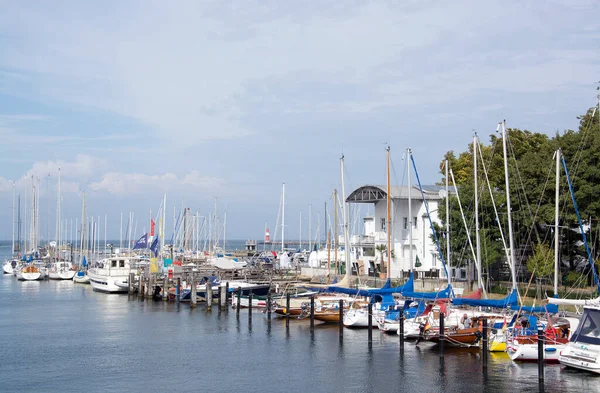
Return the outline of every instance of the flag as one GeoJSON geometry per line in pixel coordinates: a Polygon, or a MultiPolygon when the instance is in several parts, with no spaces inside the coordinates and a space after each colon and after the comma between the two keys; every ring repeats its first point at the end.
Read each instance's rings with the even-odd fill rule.
{"type": "Polygon", "coordinates": [[[426,331],[430,329],[431,328],[431,324],[430,326],[429,320],[427,320],[427,323],[426,323],[424,328],[423,331],[426,331]]]}
{"type": "Polygon", "coordinates": [[[150,234],[149,234],[150,236],[154,236],[155,228],[155,223],[153,219],[151,219],[150,228],[150,234]]]}
{"type": "Polygon", "coordinates": [[[143,249],[147,248],[148,244],[148,233],[145,233],[141,238],[136,241],[134,246],[133,249],[143,249]]]}
{"type": "Polygon", "coordinates": [[[151,245],[150,244],[150,249],[154,254],[156,258],[158,254],[158,237],[156,237],[153,241],[151,245]]]}
{"type": "Polygon", "coordinates": [[[418,255],[417,254],[416,259],[415,267],[421,267],[422,265],[419,259],[418,255]]]}
{"type": "Polygon", "coordinates": [[[505,330],[506,332],[507,326],[507,321],[505,316],[504,318],[504,322],[501,330],[504,332],[505,330]]]}
{"type": "Polygon", "coordinates": [[[150,272],[153,273],[158,273],[158,262],[157,258],[151,258],[150,263],[150,272]]]}

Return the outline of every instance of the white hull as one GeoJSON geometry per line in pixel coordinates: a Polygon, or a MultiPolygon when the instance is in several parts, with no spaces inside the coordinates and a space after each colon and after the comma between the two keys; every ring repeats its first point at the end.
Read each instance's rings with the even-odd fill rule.
{"type": "Polygon", "coordinates": [[[89,284],[90,282],[90,280],[88,276],[87,275],[81,276],[79,276],[75,275],[72,279],[74,283],[89,284]]]}
{"type": "Polygon", "coordinates": [[[13,274],[13,270],[12,265],[10,261],[3,263],[3,270],[4,274],[13,274]]]}
{"type": "Polygon", "coordinates": [[[17,277],[21,280],[28,281],[34,281],[43,279],[43,276],[41,272],[37,272],[27,273],[19,272],[21,273],[17,273],[17,277]]]}
{"type": "Polygon", "coordinates": [[[72,280],[76,272],[72,270],[68,270],[64,271],[50,271],[48,275],[50,279],[61,280],[72,280]]]}
{"type": "Polygon", "coordinates": [[[88,276],[90,284],[95,291],[110,293],[122,293],[127,292],[127,289],[117,285],[117,282],[121,283],[128,281],[128,276],[110,276],[95,274],[92,272],[93,268],[88,271],[88,276]]]}
{"type": "Polygon", "coordinates": [[[221,258],[213,258],[209,260],[210,265],[215,266],[216,268],[225,270],[240,269],[246,267],[247,263],[244,261],[237,261],[233,259],[229,258],[219,257],[221,258]]]}
{"type": "MultiPolygon", "coordinates": [[[[533,362],[538,360],[538,343],[528,344],[512,343],[507,344],[507,353],[513,361],[518,361],[533,362]]],[[[544,361],[549,362],[558,362],[559,358],[559,354],[566,346],[566,344],[559,344],[550,344],[544,345],[544,361]]]]}
{"type": "MultiPolygon", "coordinates": [[[[267,301],[263,299],[259,299],[253,298],[252,301],[252,307],[255,308],[266,308],[267,304],[267,301]]],[[[244,308],[248,308],[249,306],[249,298],[244,296],[242,296],[240,300],[240,307],[244,308]]],[[[233,293],[232,296],[232,307],[237,307],[237,294],[233,293]]]]}
{"type": "Polygon", "coordinates": [[[589,344],[575,343],[577,342],[569,342],[559,354],[559,361],[562,365],[600,374],[600,346],[589,344]]]}

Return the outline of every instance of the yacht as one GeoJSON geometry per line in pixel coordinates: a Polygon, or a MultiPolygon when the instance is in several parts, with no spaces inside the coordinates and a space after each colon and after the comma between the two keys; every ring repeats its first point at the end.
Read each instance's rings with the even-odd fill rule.
{"type": "Polygon", "coordinates": [[[580,323],[563,350],[559,354],[559,362],[565,366],[593,372],[600,374],[600,304],[590,306],[585,306],[583,315],[580,323]]]}
{"type": "Polygon", "coordinates": [[[24,266],[17,270],[16,275],[19,280],[26,281],[31,281],[42,280],[47,277],[47,270],[39,263],[31,263],[25,266],[24,266]]]}
{"type": "Polygon", "coordinates": [[[136,259],[125,257],[111,257],[97,262],[98,267],[90,268],[87,273],[93,290],[102,292],[111,293],[127,292],[127,287],[124,283],[128,282],[129,274],[132,270],[132,266],[139,261],[136,259]]]}
{"type": "Polygon", "coordinates": [[[6,261],[3,265],[3,270],[4,274],[14,274],[14,269],[16,269],[21,266],[21,261],[17,259],[11,259],[6,261]]]}
{"type": "Polygon", "coordinates": [[[61,261],[57,261],[52,263],[48,273],[49,279],[66,280],[72,280],[76,272],[73,268],[72,262],[61,261]]]}

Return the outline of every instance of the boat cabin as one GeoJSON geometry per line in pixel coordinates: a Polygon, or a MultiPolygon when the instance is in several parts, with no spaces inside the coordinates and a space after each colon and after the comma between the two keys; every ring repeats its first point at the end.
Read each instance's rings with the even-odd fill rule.
{"type": "Polygon", "coordinates": [[[571,342],[583,343],[585,344],[600,345],[600,307],[586,307],[580,323],[578,327],[573,334],[570,339],[571,342]]]}

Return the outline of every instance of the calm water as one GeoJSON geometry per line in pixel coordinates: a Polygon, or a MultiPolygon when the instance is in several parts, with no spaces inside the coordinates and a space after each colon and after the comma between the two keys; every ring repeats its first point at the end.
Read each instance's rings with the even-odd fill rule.
{"type": "MultiPolygon", "coordinates": [[[[128,299],[127,295],[109,295],[93,292],[90,287],[66,282],[19,282],[12,276],[0,277],[0,390],[8,392],[30,391],[41,392],[155,392],[178,391],[255,392],[307,391],[324,392],[384,392],[401,391],[420,392],[539,391],[536,365],[513,364],[506,356],[490,355],[487,377],[482,372],[479,351],[446,349],[444,361],[440,360],[437,349],[426,343],[417,347],[412,343],[406,343],[403,356],[399,355],[398,337],[374,331],[372,349],[368,347],[366,331],[345,329],[342,346],[339,341],[337,327],[318,325],[311,336],[308,321],[292,321],[288,333],[283,319],[274,319],[269,327],[266,316],[255,311],[250,325],[247,312],[243,310],[238,321],[235,311],[207,313],[203,305],[192,311],[189,306],[128,299]]],[[[600,379],[592,375],[555,366],[546,366],[545,392],[583,392],[600,391],[600,379]]]]}

